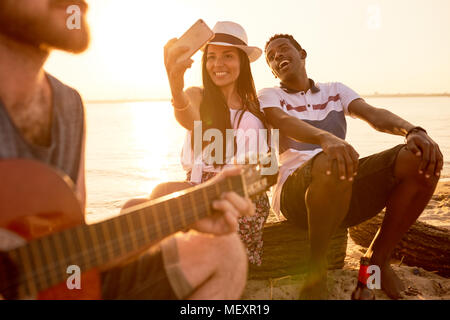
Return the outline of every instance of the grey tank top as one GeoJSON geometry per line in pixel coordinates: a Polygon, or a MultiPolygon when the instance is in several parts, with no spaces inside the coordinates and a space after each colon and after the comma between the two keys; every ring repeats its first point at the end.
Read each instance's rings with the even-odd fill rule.
{"type": "Polygon", "coordinates": [[[65,85],[51,75],[47,74],[52,89],[53,103],[53,118],[51,132],[51,145],[47,147],[29,144],[23,137],[20,132],[11,119],[6,109],[0,99],[0,159],[21,158],[25,158],[38,160],[58,169],[67,174],[75,184],[78,178],[78,171],[80,164],[80,159],[84,127],[84,107],[80,96],[77,91],[65,85]]]}

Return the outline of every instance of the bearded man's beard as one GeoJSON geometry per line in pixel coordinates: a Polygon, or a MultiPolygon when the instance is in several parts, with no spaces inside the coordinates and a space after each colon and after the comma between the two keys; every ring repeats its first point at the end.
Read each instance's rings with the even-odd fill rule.
{"type": "Polygon", "coordinates": [[[20,7],[20,2],[15,2],[18,0],[0,0],[0,33],[17,41],[29,44],[36,47],[49,50],[53,48],[76,53],[80,53],[87,49],[90,39],[88,26],[83,17],[80,20],[80,28],[71,30],[66,26],[66,22],[70,15],[60,16],[53,20],[49,10],[48,15],[39,15],[20,7]]]}

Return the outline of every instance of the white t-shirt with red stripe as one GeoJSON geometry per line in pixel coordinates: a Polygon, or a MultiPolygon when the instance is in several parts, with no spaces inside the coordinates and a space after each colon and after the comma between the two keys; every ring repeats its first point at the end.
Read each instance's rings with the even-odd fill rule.
{"type": "MultiPolygon", "coordinates": [[[[260,89],[258,96],[262,111],[266,108],[279,108],[288,114],[308,123],[309,124],[338,136],[340,138],[345,139],[347,126],[345,116],[349,115],[348,108],[349,104],[354,100],[360,98],[358,94],[350,88],[339,82],[325,83],[314,83],[311,79],[310,81],[312,88],[307,91],[293,92],[288,89],[277,87],[260,89]]],[[[322,150],[319,145],[304,143],[293,140],[285,136],[280,132],[280,144],[279,148],[280,156],[280,167],[278,181],[273,193],[272,202],[272,206],[277,215],[280,216],[280,197],[283,184],[289,176],[292,173],[304,163],[322,150]]]]}

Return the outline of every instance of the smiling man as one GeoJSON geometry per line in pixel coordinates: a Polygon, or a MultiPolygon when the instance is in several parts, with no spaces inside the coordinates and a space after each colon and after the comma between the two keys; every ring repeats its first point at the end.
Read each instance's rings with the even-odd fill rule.
{"type": "MultiPolygon", "coordinates": [[[[0,159],[25,158],[40,161],[58,169],[70,177],[75,184],[75,192],[84,212],[85,204],[85,183],[84,156],[85,132],[84,107],[78,92],[46,73],[43,67],[52,49],[58,49],[76,53],[84,52],[89,43],[89,33],[84,15],[88,7],[84,1],[70,0],[0,0],[0,159]],[[67,21],[70,17],[66,10],[73,5],[80,7],[80,28],[67,28],[67,21]]],[[[255,210],[250,200],[239,196],[233,192],[228,192],[212,203],[212,207],[218,212],[191,225],[191,231],[168,237],[139,256],[104,272],[102,276],[102,297],[109,299],[228,299],[236,299],[240,297],[246,283],[247,259],[244,247],[237,234],[238,216],[254,214],[255,210]]],[[[221,177],[239,174],[239,168],[223,173],[221,177]]]]}
{"type": "Polygon", "coordinates": [[[421,127],[417,127],[387,110],[374,107],[368,104],[354,91],[341,83],[316,83],[307,76],[306,65],[307,53],[291,35],[281,34],[272,37],[266,44],[265,53],[267,62],[273,73],[281,82],[279,87],[262,89],[258,94],[261,106],[269,122],[276,128],[280,128],[280,157],[281,165],[279,179],[273,198],[273,208],[293,223],[308,230],[311,246],[310,267],[306,281],[300,293],[300,299],[319,299],[327,297],[326,279],[327,271],[326,253],[331,237],[338,227],[349,227],[360,223],[374,216],[386,207],[386,215],[379,233],[375,237],[366,255],[370,260],[370,264],[379,266],[381,271],[381,287],[391,298],[400,299],[404,286],[390,266],[389,260],[394,247],[422,212],[434,192],[443,164],[443,157],[438,146],[421,127]],[[399,145],[374,155],[360,159],[356,150],[345,141],[346,131],[345,115],[364,120],[378,131],[406,137],[405,145],[399,145]]]}

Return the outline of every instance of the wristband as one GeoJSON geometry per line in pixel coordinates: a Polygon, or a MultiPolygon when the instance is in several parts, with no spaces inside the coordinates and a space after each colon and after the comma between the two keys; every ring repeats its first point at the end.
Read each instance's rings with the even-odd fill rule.
{"type": "Polygon", "coordinates": [[[417,126],[412,128],[406,133],[405,138],[406,140],[410,134],[418,131],[423,131],[426,135],[427,133],[427,131],[423,128],[419,126],[417,126]]]}

